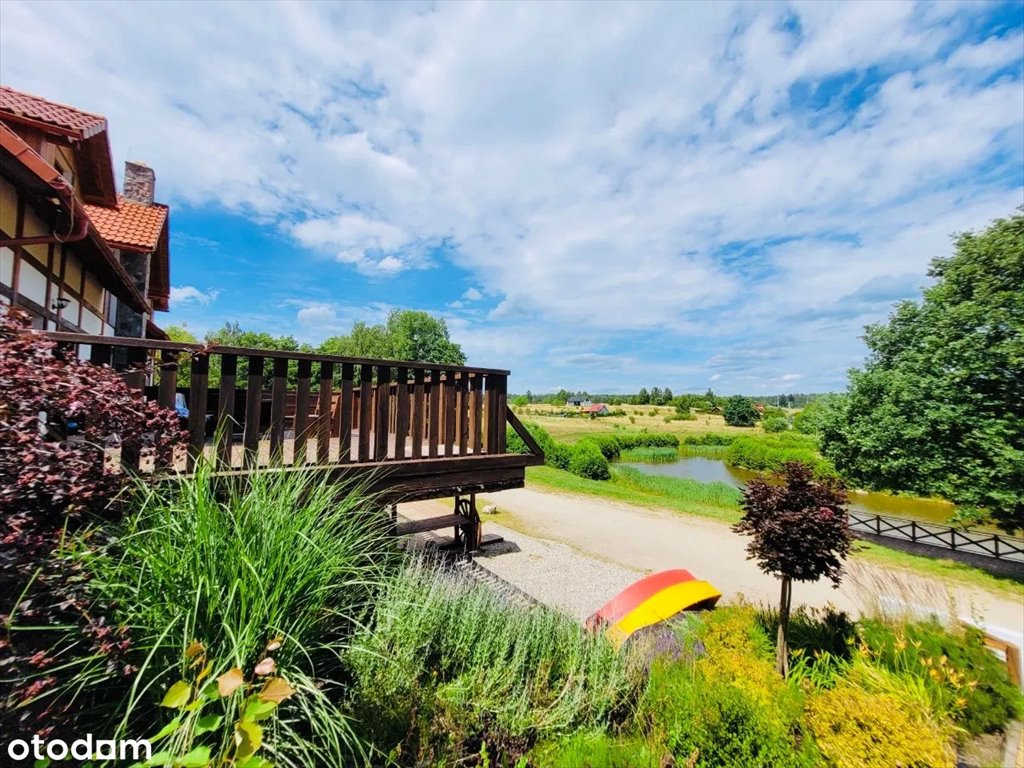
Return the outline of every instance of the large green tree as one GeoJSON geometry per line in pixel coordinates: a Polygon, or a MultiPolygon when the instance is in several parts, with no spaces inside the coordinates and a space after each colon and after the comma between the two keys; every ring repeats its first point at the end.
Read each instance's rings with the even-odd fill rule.
{"type": "Polygon", "coordinates": [[[416,361],[454,365],[464,365],[466,359],[461,347],[451,340],[445,321],[421,311],[405,310],[393,310],[384,324],[372,325],[361,322],[355,323],[350,334],[328,338],[317,348],[321,353],[355,357],[416,361]]]}
{"type": "Polygon", "coordinates": [[[887,322],[867,327],[865,339],[870,352],[863,368],[850,371],[849,393],[829,410],[821,428],[822,451],[848,478],[871,487],[944,496],[959,505],[962,519],[989,519],[1008,531],[1024,528],[1024,214],[994,221],[985,231],[957,235],[954,255],[933,260],[929,274],[936,280],[919,302],[907,301],[898,304],[887,322]]]}
{"type": "Polygon", "coordinates": [[[726,401],[723,412],[725,422],[729,425],[746,427],[755,425],[760,416],[759,412],[755,408],[753,402],[748,398],[741,395],[733,395],[726,401]]]}

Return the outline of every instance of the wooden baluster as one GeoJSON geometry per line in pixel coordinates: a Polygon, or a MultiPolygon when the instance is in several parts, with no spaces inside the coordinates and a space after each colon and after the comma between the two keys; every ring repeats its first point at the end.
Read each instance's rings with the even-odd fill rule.
{"type": "MultiPolygon", "coordinates": [[[[174,409],[177,390],[178,352],[164,349],[161,353],[160,376],[158,386],[158,404],[164,409],[174,409]]],[[[109,348],[107,357],[109,362],[109,348]]]]}
{"type": "Polygon", "coordinates": [[[410,420],[410,401],[408,368],[400,366],[397,370],[397,396],[395,430],[396,437],[395,442],[395,460],[402,460],[406,458],[406,446],[410,420]]]}
{"type": "Polygon", "coordinates": [[[147,361],[147,350],[143,347],[127,347],[127,361],[128,365],[123,377],[129,388],[141,392],[144,388],[146,380],[146,373],[145,368],[147,361]]]}
{"type": "Polygon", "coordinates": [[[288,359],[284,358],[275,358],[273,362],[273,378],[272,385],[270,425],[270,464],[283,464],[285,409],[285,400],[287,389],[288,359]]]}
{"type": "Polygon", "coordinates": [[[353,454],[352,450],[353,428],[353,399],[354,363],[342,363],[342,388],[341,393],[339,439],[340,444],[339,461],[344,462],[352,462],[353,454]]]}
{"type": "Polygon", "coordinates": [[[443,416],[444,422],[444,456],[453,456],[453,446],[455,441],[456,413],[457,406],[456,401],[456,385],[455,372],[450,371],[445,375],[444,388],[444,412],[443,416]]]}
{"type": "Polygon", "coordinates": [[[469,372],[461,372],[458,382],[458,427],[459,455],[464,456],[468,453],[470,430],[469,415],[470,381],[469,372]]]}
{"type": "Polygon", "coordinates": [[[497,410],[496,417],[496,433],[497,453],[504,454],[506,450],[507,394],[507,378],[504,376],[498,376],[497,410]]]}
{"type": "Polygon", "coordinates": [[[485,395],[486,452],[489,454],[494,454],[498,452],[497,434],[496,422],[497,404],[497,384],[498,376],[494,375],[489,375],[487,379],[487,389],[485,395]]]}
{"type": "Polygon", "coordinates": [[[374,457],[376,461],[383,461],[388,458],[389,438],[390,392],[390,365],[377,366],[376,407],[374,451],[374,457]]]}
{"type": "Polygon", "coordinates": [[[312,364],[310,360],[299,360],[297,368],[297,383],[295,405],[295,414],[293,423],[294,445],[292,463],[296,465],[305,465],[308,459],[307,448],[308,429],[309,423],[310,381],[312,370],[312,364]]]}
{"type": "Polygon", "coordinates": [[[245,467],[252,467],[258,465],[261,421],[261,405],[264,357],[259,356],[248,356],[248,379],[246,396],[243,441],[243,463],[245,467]]]}
{"type": "Polygon", "coordinates": [[[430,378],[428,396],[428,458],[434,458],[438,456],[441,431],[440,424],[440,412],[441,372],[437,369],[432,369],[430,378]]]}
{"type": "Polygon", "coordinates": [[[373,422],[372,409],[373,400],[372,395],[372,365],[362,364],[360,368],[360,396],[359,409],[360,407],[358,446],[358,462],[367,462],[370,457],[370,436],[373,422]]]}
{"type": "Polygon", "coordinates": [[[470,381],[470,441],[473,454],[480,454],[482,449],[482,392],[483,376],[478,373],[473,375],[470,381]]]}
{"type": "Polygon", "coordinates": [[[209,358],[205,353],[196,356],[192,363],[189,392],[189,417],[188,421],[189,441],[187,464],[188,471],[193,470],[197,461],[202,457],[205,445],[206,429],[206,419],[208,384],[209,358]]]}
{"type": "Polygon", "coordinates": [[[333,363],[329,361],[322,361],[320,365],[319,400],[319,412],[317,434],[317,461],[320,465],[329,463],[330,455],[332,393],[333,385],[333,363]]]}
{"type": "Polygon", "coordinates": [[[218,393],[217,414],[215,437],[217,441],[216,454],[218,468],[225,469],[232,468],[234,461],[233,453],[234,437],[236,426],[234,413],[235,409],[237,366],[237,356],[232,354],[223,354],[221,358],[221,374],[218,393]]]}
{"type": "Polygon", "coordinates": [[[417,368],[414,372],[412,407],[412,420],[411,434],[412,446],[411,450],[412,458],[417,459],[422,458],[422,451],[424,435],[424,418],[426,405],[425,398],[424,372],[422,368],[417,368]]]}

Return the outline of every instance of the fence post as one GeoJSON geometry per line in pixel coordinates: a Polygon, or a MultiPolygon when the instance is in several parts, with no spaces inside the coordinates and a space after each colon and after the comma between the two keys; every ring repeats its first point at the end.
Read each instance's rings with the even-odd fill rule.
{"type": "Polygon", "coordinates": [[[994,551],[994,555],[996,559],[1000,558],[999,548],[1000,538],[998,534],[994,535],[993,534],[994,551]]]}
{"type": "Polygon", "coordinates": [[[881,536],[881,518],[879,515],[875,515],[876,531],[877,535],[881,536]]]}
{"type": "Polygon", "coordinates": [[[915,543],[917,542],[916,527],[916,522],[912,520],[911,523],[911,542],[915,543]]]}
{"type": "Polygon", "coordinates": [[[956,529],[951,527],[950,530],[950,549],[954,551],[957,549],[956,538],[957,533],[956,529]]]}

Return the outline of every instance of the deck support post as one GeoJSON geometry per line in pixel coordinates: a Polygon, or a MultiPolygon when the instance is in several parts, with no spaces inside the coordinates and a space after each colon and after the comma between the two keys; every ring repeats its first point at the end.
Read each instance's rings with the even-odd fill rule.
{"type": "Polygon", "coordinates": [[[455,544],[461,543],[465,554],[480,550],[482,526],[476,504],[476,494],[471,494],[467,497],[456,495],[454,513],[466,518],[468,522],[455,528],[455,544]]]}

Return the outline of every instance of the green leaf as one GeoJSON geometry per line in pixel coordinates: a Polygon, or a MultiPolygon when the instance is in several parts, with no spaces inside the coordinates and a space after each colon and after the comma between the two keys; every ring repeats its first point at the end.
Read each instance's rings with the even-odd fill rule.
{"type": "Polygon", "coordinates": [[[200,746],[194,748],[184,756],[175,760],[174,765],[178,768],[204,768],[210,764],[210,747],[206,746],[200,746]]]}
{"type": "Polygon", "coordinates": [[[243,760],[239,760],[235,762],[235,768],[273,768],[273,764],[268,760],[258,755],[253,755],[243,760]]]}
{"type": "Polygon", "coordinates": [[[265,719],[271,715],[277,706],[277,701],[262,701],[255,697],[251,697],[246,704],[243,716],[243,720],[258,721],[265,719]]]}
{"type": "Polygon", "coordinates": [[[196,723],[193,730],[194,735],[200,735],[218,729],[223,721],[223,715],[210,714],[199,718],[196,723]]]}
{"type": "Polygon", "coordinates": [[[149,767],[156,766],[163,766],[172,761],[173,759],[173,754],[169,751],[164,750],[152,754],[148,760],[144,763],[142,765],[149,767]]]}
{"type": "Polygon", "coordinates": [[[175,718],[168,723],[156,734],[147,740],[151,742],[154,742],[164,738],[175,732],[180,726],[181,720],[180,716],[175,718]]]}
{"type": "Polygon", "coordinates": [[[236,745],[236,759],[243,760],[253,755],[261,747],[263,730],[260,726],[252,722],[242,721],[236,725],[235,739],[236,745]]]}
{"type": "Polygon", "coordinates": [[[218,681],[214,680],[202,688],[200,695],[204,700],[210,701],[215,700],[220,697],[218,681]]]}
{"type": "Polygon", "coordinates": [[[191,695],[191,686],[187,683],[183,681],[178,681],[169,688],[160,706],[171,708],[180,708],[187,704],[191,695]]]}
{"type": "Polygon", "coordinates": [[[37,760],[33,763],[34,768],[48,768],[51,762],[49,758],[45,758],[37,760]]]}

